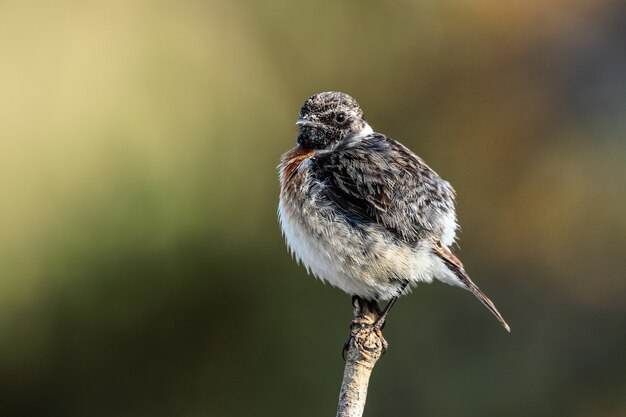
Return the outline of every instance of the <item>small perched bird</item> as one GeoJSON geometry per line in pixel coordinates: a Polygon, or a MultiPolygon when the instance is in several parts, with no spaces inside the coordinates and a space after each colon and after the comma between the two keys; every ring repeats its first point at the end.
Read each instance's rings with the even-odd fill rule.
{"type": "Polygon", "coordinates": [[[302,105],[297,123],[299,130],[295,147],[283,155],[279,166],[280,182],[279,221],[290,251],[313,275],[353,296],[375,304],[381,300],[390,300],[375,325],[380,328],[395,301],[421,282],[431,283],[434,279],[469,290],[489,309],[509,332],[509,327],[494,305],[467,275],[462,264],[449,248],[454,243],[457,226],[453,188],[409,149],[385,135],[374,132],[364,119],[362,110],[353,98],[342,92],[324,92],[312,96],[302,105]]]}

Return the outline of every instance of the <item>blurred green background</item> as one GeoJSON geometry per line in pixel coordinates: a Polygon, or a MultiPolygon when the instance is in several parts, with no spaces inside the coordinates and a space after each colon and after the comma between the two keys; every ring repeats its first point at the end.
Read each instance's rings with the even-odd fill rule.
{"type": "Polygon", "coordinates": [[[311,278],[288,255],[276,221],[278,190],[276,167],[280,154],[294,145],[297,113],[304,99],[319,91],[340,90],[357,97],[371,126],[408,145],[457,188],[461,229],[459,253],[472,277],[496,303],[513,328],[509,335],[469,293],[440,284],[421,287],[398,303],[384,332],[391,348],[372,374],[366,416],[626,416],[626,163],[626,4],[622,1],[353,1],[349,2],[169,1],[63,2],[2,1],[0,11],[0,416],[334,416],[343,365],[340,353],[352,313],[348,296],[311,278]]]}

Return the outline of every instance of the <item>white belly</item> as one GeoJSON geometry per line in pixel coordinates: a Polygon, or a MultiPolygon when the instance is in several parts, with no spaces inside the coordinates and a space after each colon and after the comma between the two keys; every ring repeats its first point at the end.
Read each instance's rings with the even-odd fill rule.
{"type": "Polygon", "coordinates": [[[301,222],[297,220],[287,212],[281,202],[279,205],[279,218],[283,234],[284,234],[289,250],[299,263],[303,264],[309,273],[313,274],[318,278],[331,284],[347,292],[350,292],[350,286],[346,284],[350,281],[344,275],[341,266],[328,248],[321,245],[321,241],[312,238],[301,222]]]}
{"type": "Polygon", "coordinates": [[[322,220],[313,212],[294,213],[287,210],[281,201],[279,205],[279,216],[281,227],[291,253],[304,265],[309,273],[349,294],[369,299],[389,299],[397,295],[403,283],[399,279],[408,281],[407,291],[418,282],[431,282],[439,274],[443,265],[439,259],[432,254],[431,248],[427,245],[410,245],[403,242],[397,242],[390,233],[374,229],[363,240],[346,222],[322,220]]]}

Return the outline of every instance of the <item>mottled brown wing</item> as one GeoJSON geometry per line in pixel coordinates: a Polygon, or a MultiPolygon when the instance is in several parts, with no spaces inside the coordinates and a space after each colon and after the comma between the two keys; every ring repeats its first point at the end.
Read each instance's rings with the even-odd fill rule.
{"type": "Polygon", "coordinates": [[[349,216],[357,216],[365,220],[378,223],[397,233],[403,238],[410,241],[425,237],[441,236],[441,217],[454,212],[454,196],[452,188],[412,152],[397,142],[380,134],[372,134],[365,137],[358,137],[346,140],[331,152],[322,153],[313,158],[312,172],[323,185],[325,195],[349,216]]]}
{"type": "MultiPolygon", "coordinates": [[[[359,173],[359,167],[354,165],[367,163],[365,161],[355,162],[351,153],[342,153],[343,159],[347,164],[326,164],[323,169],[318,171],[324,184],[324,193],[337,205],[350,214],[356,214],[373,222],[383,222],[382,216],[389,208],[391,198],[392,188],[387,185],[384,178],[370,176],[369,180],[365,180],[363,173],[359,173]]],[[[337,161],[336,153],[331,159],[337,161]]],[[[319,158],[316,162],[321,162],[319,158]]]]}
{"type": "Polygon", "coordinates": [[[435,254],[441,258],[449,269],[455,274],[468,290],[478,298],[491,312],[500,322],[505,329],[510,332],[510,327],[499,312],[492,301],[488,298],[470,278],[466,273],[462,264],[458,257],[453,254],[448,248],[439,243],[434,248],[435,254]]]}

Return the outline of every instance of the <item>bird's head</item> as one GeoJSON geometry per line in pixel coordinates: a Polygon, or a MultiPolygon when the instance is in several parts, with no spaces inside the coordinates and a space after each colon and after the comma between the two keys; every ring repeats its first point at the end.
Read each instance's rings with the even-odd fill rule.
{"type": "Polygon", "coordinates": [[[312,96],[305,101],[300,111],[299,118],[296,124],[300,127],[297,143],[301,148],[316,149],[328,149],[347,137],[372,133],[372,129],[363,118],[363,113],[355,99],[345,93],[337,92],[324,92],[312,96]]]}

